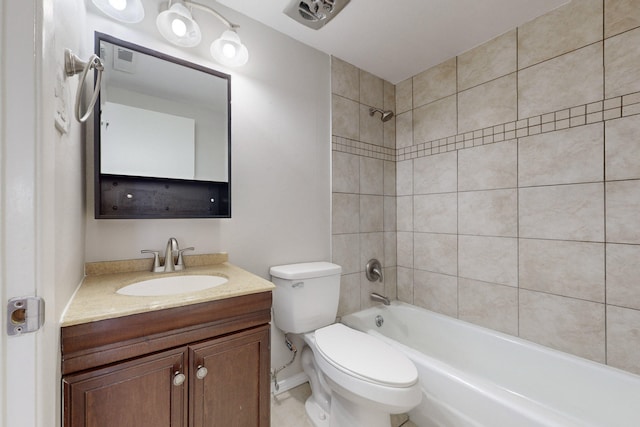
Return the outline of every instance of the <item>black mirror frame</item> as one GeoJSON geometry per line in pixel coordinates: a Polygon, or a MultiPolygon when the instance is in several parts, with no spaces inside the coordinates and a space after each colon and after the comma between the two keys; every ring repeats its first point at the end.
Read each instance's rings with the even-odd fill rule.
{"type": "Polygon", "coordinates": [[[207,73],[227,80],[228,118],[227,122],[228,144],[227,154],[228,164],[228,182],[204,181],[178,179],[142,177],[100,174],[100,125],[101,115],[99,98],[94,107],[93,135],[94,139],[94,183],[95,219],[146,219],[169,218],[231,218],[231,76],[226,74],[137,45],[96,31],[94,51],[100,55],[100,42],[104,41],[186,67],[207,73]]]}

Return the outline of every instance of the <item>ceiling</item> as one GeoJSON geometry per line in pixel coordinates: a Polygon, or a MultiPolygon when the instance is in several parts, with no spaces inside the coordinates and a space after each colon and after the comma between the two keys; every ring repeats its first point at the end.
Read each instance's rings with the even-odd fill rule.
{"type": "MultiPolygon", "coordinates": [[[[292,0],[217,0],[218,3],[243,14],[301,42],[347,62],[395,84],[487,41],[570,1],[568,0],[353,0],[330,22],[317,31],[306,27],[282,13],[292,0]]],[[[203,0],[215,8],[215,2],[203,0]]]]}

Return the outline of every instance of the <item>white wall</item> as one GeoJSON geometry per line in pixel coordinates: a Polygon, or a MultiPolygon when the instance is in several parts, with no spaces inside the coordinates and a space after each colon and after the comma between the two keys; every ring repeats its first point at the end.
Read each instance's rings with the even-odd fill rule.
{"type": "Polygon", "coordinates": [[[220,7],[220,12],[241,26],[239,33],[250,52],[249,64],[237,70],[225,69],[207,58],[193,56],[189,50],[176,48],[164,41],[157,32],[143,33],[135,30],[135,26],[126,27],[89,14],[89,28],[85,36],[87,40],[93,40],[93,29],[98,31],[229,73],[232,77],[232,219],[94,220],[91,160],[92,150],[88,150],[87,168],[86,261],[139,258],[141,249],[164,249],[168,237],[175,236],[183,247],[196,246],[196,253],[228,251],[231,262],[267,279],[270,265],[311,260],[328,260],[330,255],[330,57],[230,10],[220,7]]]}
{"type": "Polygon", "coordinates": [[[1,398],[6,410],[0,417],[0,424],[49,427],[60,423],[61,400],[60,395],[59,318],[64,307],[83,276],[84,250],[84,157],[81,126],[71,121],[68,133],[61,135],[54,127],[55,93],[66,103],[66,116],[71,117],[71,91],[75,92],[76,79],[66,79],[63,74],[64,48],[80,50],[84,7],[82,2],[71,0],[32,1],[3,3],[3,61],[2,68],[3,104],[2,120],[10,132],[2,133],[4,160],[3,180],[4,190],[2,208],[3,230],[2,243],[3,299],[34,294],[43,297],[46,303],[44,327],[39,332],[6,339],[7,358],[1,361],[4,372],[2,386],[8,392],[1,398]]]}
{"type": "MultiPolygon", "coordinates": [[[[182,247],[195,246],[197,253],[228,252],[231,262],[267,279],[270,266],[303,261],[330,260],[331,185],[330,180],[331,145],[330,140],[330,57],[256,22],[216,4],[216,9],[241,27],[239,34],[251,53],[248,64],[239,69],[225,69],[205,56],[209,43],[204,41],[204,55],[197,56],[187,49],[179,49],[165,42],[155,30],[144,33],[136,30],[136,26],[125,27],[96,15],[89,15],[86,41],[92,40],[94,30],[231,74],[232,78],[232,219],[97,220],[93,218],[93,192],[92,147],[87,145],[86,261],[114,260],[142,257],[140,249],[158,249],[163,251],[168,237],[176,237],[182,247]]],[[[279,367],[290,358],[281,332],[272,327],[272,366],[279,367]]],[[[281,380],[302,370],[297,363],[280,375],[281,380]]]]}

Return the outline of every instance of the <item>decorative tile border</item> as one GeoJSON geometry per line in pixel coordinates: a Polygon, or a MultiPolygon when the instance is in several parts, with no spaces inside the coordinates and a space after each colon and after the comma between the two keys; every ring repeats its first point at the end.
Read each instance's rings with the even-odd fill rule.
{"type": "Polygon", "coordinates": [[[384,147],[374,144],[367,143],[354,140],[333,135],[332,138],[332,150],[335,151],[348,153],[366,157],[389,161],[396,161],[396,149],[392,148],[384,147]]]}
{"type": "Polygon", "coordinates": [[[343,152],[390,161],[402,161],[463,149],[535,135],[640,114],[640,92],[633,93],[531,117],[501,124],[490,127],[413,145],[409,147],[394,149],[334,136],[332,140],[332,147],[334,151],[343,152]]]}

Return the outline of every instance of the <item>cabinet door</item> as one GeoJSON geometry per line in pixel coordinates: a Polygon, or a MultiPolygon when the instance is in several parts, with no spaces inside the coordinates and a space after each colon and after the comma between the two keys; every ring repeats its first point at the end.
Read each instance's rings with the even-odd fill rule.
{"type": "Polygon", "coordinates": [[[270,367],[269,338],[269,325],[263,326],[191,346],[190,363],[192,371],[191,390],[191,427],[268,427],[270,415],[269,373],[270,367]]]}
{"type": "Polygon", "coordinates": [[[187,427],[187,398],[188,392],[187,347],[180,348],[148,356],[79,374],[70,375],[63,377],[65,407],[64,412],[65,427],[187,427]]]}

